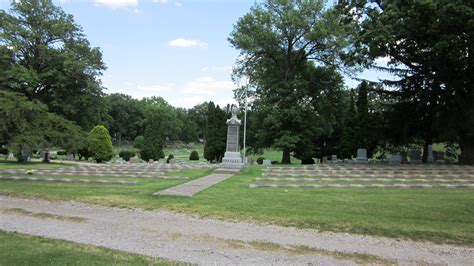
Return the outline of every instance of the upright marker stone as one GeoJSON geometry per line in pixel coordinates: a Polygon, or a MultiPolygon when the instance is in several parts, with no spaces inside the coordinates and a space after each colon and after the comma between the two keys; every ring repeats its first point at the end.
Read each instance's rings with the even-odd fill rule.
{"type": "Polygon", "coordinates": [[[362,148],[359,148],[357,151],[357,156],[356,161],[357,163],[361,163],[368,162],[367,154],[367,150],[362,148]]]}
{"type": "Polygon", "coordinates": [[[232,104],[232,117],[227,120],[228,129],[227,134],[227,140],[226,151],[220,167],[227,168],[241,168],[243,165],[242,159],[240,154],[239,143],[239,132],[241,121],[237,117],[237,112],[236,107],[232,104]]]}

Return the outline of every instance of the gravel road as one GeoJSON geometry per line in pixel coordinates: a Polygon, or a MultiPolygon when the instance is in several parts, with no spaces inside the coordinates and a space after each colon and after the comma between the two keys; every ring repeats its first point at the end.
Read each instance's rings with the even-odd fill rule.
{"type": "Polygon", "coordinates": [[[260,265],[277,264],[285,265],[292,264],[355,264],[358,257],[350,254],[367,254],[402,264],[413,264],[428,263],[460,265],[474,265],[474,248],[439,245],[378,237],[355,235],[343,233],[334,233],[266,225],[259,225],[242,222],[233,222],[200,218],[196,216],[165,211],[146,211],[139,209],[126,209],[105,207],[74,202],[51,202],[42,200],[0,196],[0,230],[16,232],[106,247],[145,255],[198,264],[256,264],[260,265]],[[55,219],[43,219],[5,210],[17,208],[36,213],[45,213],[69,217],[79,217],[86,220],[79,222],[55,219]],[[312,252],[289,252],[296,246],[308,246],[312,252]]]}

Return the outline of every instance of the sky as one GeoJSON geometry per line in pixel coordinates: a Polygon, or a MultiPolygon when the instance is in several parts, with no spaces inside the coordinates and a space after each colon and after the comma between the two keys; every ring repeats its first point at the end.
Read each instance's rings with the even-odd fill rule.
{"type": "MultiPolygon", "coordinates": [[[[222,106],[234,103],[232,90],[238,86],[231,79],[231,71],[239,53],[227,40],[237,20],[248,12],[255,1],[251,0],[52,0],[66,12],[73,15],[76,23],[81,26],[92,47],[99,47],[102,52],[103,60],[107,67],[100,78],[106,93],[124,93],[138,99],[145,97],[160,96],[175,107],[190,108],[205,101],[212,101],[222,106]]],[[[367,71],[360,76],[376,81],[378,73],[367,71]]],[[[0,0],[0,9],[9,10],[9,0],[0,0]]],[[[355,87],[359,82],[346,78],[346,86],[355,87]]]]}

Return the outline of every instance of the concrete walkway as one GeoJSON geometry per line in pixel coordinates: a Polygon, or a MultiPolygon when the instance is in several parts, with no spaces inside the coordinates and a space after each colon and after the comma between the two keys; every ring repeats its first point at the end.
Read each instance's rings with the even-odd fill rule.
{"type": "Polygon", "coordinates": [[[239,171],[241,169],[216,169],[213,174],[197,179],[191,181],[186,183],[169,188],[165,190],[154,193],[153,195],[162,195],[181,196],[190,197],[201,191],[202,191],[212,186],[229,178],[239,171]]]}

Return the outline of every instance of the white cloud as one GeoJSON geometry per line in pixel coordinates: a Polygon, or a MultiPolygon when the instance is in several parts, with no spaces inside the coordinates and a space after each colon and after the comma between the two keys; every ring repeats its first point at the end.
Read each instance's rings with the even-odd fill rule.
{"type": "Polygon", "coordinates": [[[101,5],[114,9],[127,9],[132,7],[136,7],[138,4],[138,0],[94,0],[96,4],[101,5]]]}
{"type": "Polygon", "coordinates": [[[175,6],[179,8],[183,6],[184,5],[180,2],[175,2],[175,6]]]}
{"type": "Polygon", "coordinates": [[[209,72],[226,73],[231,73],[233,68],[232,66],[206,66],[201,69],[201,71],[205,72],[209,72]]]}
{"type": "Polygon", "coordinates": [[[230,91],[236,88],[236,86],[233,82],[229,81],[217,80],[212,77],[199,77],[185,84],[183,89],[183,93],[187,94],[196,95],[212,95],[216,93],[226,91],[230,91]]]}
{"type": "Polygon", "coordinates": [[[169,1],[167,0],[153,0],[154,3],[165,4],[169,1]]]}
{"type": "Polygon", "coordinates": [[[190,40],[182,38],[177,38],[179,39],[175,39],[168,42],[168,45],[172,47],[185,47],[183,48],[190,47],[196,47],[207,48],[208,46],[209,45],[205,42],[198,40],[190,40]]]}

